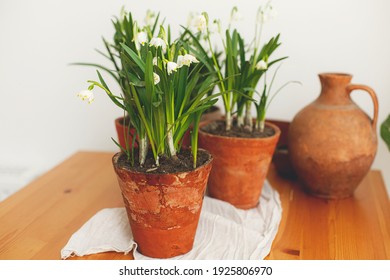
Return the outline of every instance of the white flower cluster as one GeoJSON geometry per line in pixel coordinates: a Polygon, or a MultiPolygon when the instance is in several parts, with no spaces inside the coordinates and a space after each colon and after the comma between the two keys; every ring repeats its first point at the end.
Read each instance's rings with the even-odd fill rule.
{"type": "MultiPolygon", "coordinates": [[[[167,72],[169,76],[170,74],[171,76],[172,72],[176,72],[178,68],[180,68],[184,66],[190,66],[192,62],[193,63],[197,63],[199,62],[196,58],[196,57],[190,54],[186,54],[183,56],[184,55],[179,55],[177,61],[177,63],[172,61],[168,61],[167,64],[167,72]]],[[[159,78],[158,74],[154,73],[154,83],[155,85],[159,83],[160,81],[160,76],[159,78]]],[[[157,65],[157,58],[154,58],[153,60],[153,64],[156,65],[157,65]]]]}
{"type": "Polygon", "coordinates": [[[192,29],[198,32],[205,33],[207,29],[207,21],[204,15],[200,14],[198,14],[190,13],[187,20],[187,27],[192,29]]]}
{"type": "Polygon", "coordinates": [[[178,68],[180,68],[185,65],[186,66],[190,66],[191,63],[198,63],[199,61],[194,56],[189,54],[185,54],[183,57],[183,55],[179,55],[177,60],[178,68]]]}

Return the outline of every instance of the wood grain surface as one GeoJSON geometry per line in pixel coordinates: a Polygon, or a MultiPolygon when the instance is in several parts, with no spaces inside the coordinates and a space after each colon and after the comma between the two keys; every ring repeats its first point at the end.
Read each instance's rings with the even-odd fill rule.
{"type": "MultiPolygon", "coordinates": [[[[27,260],[32,259],[50,260],[60,259],[60,252],[71,236],[75,232],[100,209],[114,207],[123,207],[121,195],[112,166],[111,159],[114,153],[92,152],[79,152],[21,190],[0,203],[0,260],[11,259],[27,260]]],[[[267,259],[390,259],[390,202],[380,171],[370,171],[355,193],[354,197],[337,201],[314,198],[304,193],[297,182],[284,179],[276,174],[272,165],[268,177],[272,186],[279,192],[283,208],[283,215],[279,230],[267,259]]],[[[109,252],[81,257],[73,257],[68,259],[132,259],[132,255],[109,252]]]]}

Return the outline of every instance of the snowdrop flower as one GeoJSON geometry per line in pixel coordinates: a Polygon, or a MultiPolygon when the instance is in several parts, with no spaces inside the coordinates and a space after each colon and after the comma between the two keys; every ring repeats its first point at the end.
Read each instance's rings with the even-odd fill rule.
{"type": "Polygon", "coordinates": [[[275,18],[277,14],[276,10],[270,5],[268,4],[264,7],[260,7],[258,14],[258,19],[261,23],[265,23],[269,21],[271,19],[275,18]]]}
{"type": "Polygon", "coordinates": [[[157,66],[158,62],[158,61],[157,57],[154,57],[152,61],[153,65],[156,66],[157,66]]]}
{"type": "Polygon", "coordinates": [[[139,32],[137,36],[138,42],[142,45],[143,45],[148,42],[148,37],[147,33],[142,31],[143,32],[139,32]]]}
{"type": "Polygon", "coordinates": [[[219,19],[215,19],[210,27],[210,33],[217,33],[222,34],[221,31],[221,24],[219,19]]]}
{"type": "Polygon", "coordinates": [[[122,19],[127,15],[127,11],[126,11],[124,6],[123,5],[120,11],[120,16],[122,19]]]}
{"type": "Polygon", "coordinates": [[[174,62],[170,62],[170,60],[167,64],[167,71],[169,76],[174,70],[176,73],[178,66],[178,64],[174,62]]]}
{"type": "Polygon", "coordinates": [[[239,12],[237,7],[234,7],[232,10],[230,17],[230,23],[231,23],[242,20],[243,19],[243,15],[239,12]]]}
{"type": "Polygon", "coordinates": [[[89,104],[93,102],[95,98],[94,99],[94,94],[92,90],[82,90],[84,91],[80,91],[77,95],[77,97],[80,97],[83,101],[87,99],[89,104]]]}
{"type": "Polygon", "coordinates": [[[185,26],[189,27],[191,26],[193,22],[195,17],[193,12],[191,12],[188,14],[187,21],[187,25],[185,26]]]}
{"type": "Polygon", "coordinates": [[[161,47],[164,53],[166,52],[166,48],[167,48],[165,41],[163,39],[156,37],[155,37],[150,40],[149,46],[154,46],[156,48],[161,47]]]}
{"type": "Polygon", "coordinates": [[[154,22],[153,22],[155,18],[155,13],[150,10],[147,10],[146,15],[144,21],[145,25],[150,26],[152,26],[154,22]]]}
{"type": "Polygon", "coordinates": [[[204,15],[201,15],[197,16],[194,20],[194,27],[198,30],[196,31],[204,32],[207,28],[207,21],[204,15]]]}
{"type": "Polygon", "coordinates": [[[158,84],[160,82],[160,78],[158,74],[154,73],[153,72],[154,85],[158,84]]]}
{"type": "Polygon", "coordinates": [[[268,67],[267,62],[263,61],[265,60],[260,60],[256,65],[256,69],[259,70],[266,70],[268,67]]]}
{"type": "Polygon", "coordinates": [[[185,65],[186,66],[190,66],[191,63],[198,63],[199,61],[193,55],[187,54],[183,56],[181,55],[178,56],[177,64],[178,66],[176,67],[180,68],[185,65]]]}
{"type": "Polygon", "coordinates": [[[190,64],[190,62],[188,61],[185,62],[184,60],[184,56],[183,55],[179,55],[177,59],[178,68],[180,68],[184,65],[185,65],[189,66],[190,64]],[[186,63],[188,64],[185,64],[186,63]]]}

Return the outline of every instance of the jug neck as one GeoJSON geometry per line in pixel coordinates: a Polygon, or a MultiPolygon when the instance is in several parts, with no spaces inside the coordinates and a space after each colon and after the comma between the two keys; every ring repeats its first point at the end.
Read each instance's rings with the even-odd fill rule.
{"type": "Polygon", "coordinates": [[[321,103],[328,105],[347,105],[351,103],[350,95],[346,88],[350,83],[352,79],[352,75],[341,73],[323,73],[318,75],[321,83],[321,93],[317,100],[321,103]]]}

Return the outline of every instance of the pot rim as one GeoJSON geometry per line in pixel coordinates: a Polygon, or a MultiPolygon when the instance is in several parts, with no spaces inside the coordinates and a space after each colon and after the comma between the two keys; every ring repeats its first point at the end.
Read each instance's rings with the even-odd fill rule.
{"type": "MultiPolygon", "coordinates": [[[[253,142],[260,141],[264,139],[270,139],[275,138],[280,136],[281,132],[280,128],[276,125],[271,122],[267,121],[265,122],[265,126],[271,127],[276,132],[271,136],[259,138],[251,138],[237,137],[225,136],[214,134],[209,133],[201,130],[201,127],[199,127],[199,134],[203,134],[208,136],[211,137],[227,139],[233,139],[237,141],[237,139],[242,139],[242,141],[246,141],[253,142]]],[[[209,124],[210,123],[214,122],[216,121],[211,121],[204,125],[204,126],[209,124]]]]}
{"type": "Polygon", "coordinates": [[[121,124],[121,121],[125,119],[125,117],[121,116],[122,117],[118,117],[115,119],[115,123],[119,123],[118,124],[123,126],[123,124],[121,124]]]}
{"type": "Polygon", "coordinates": [[[351,78],[353,77],[352,74],[344,72],[322,72],[324,73],[319,73],[318,76],[326,77],[327,76],[338,77],[342,78],[341,77],[345,78],[347,77],[351,78]]]}
{"type": "Polygon", "coordinates": [[[196,167],[195,169],[190,169],[192,170],[178,172],[168,173],[157,173],[145,172],[133,170],[127,168],[121,167],[117,164],[117,161],[122,154],[124,154],[125,153],[121,151],[114,154],[112,158],[112,162],[115,168],[116,169],[127,170],[125,171],[130,172],[134,174],[142,174],[152,176],[164,176],[169,175],[167,176],[176,175],[190,173],[197,171],[202,168],[203,168],[212,163],[213,159],[213,158],[212,154],[208,151],[204,149],[200,148],[198,148],[198,152],[200,151],[204,151],[209,157],[207,161],[201,165],[196,167]]]}

